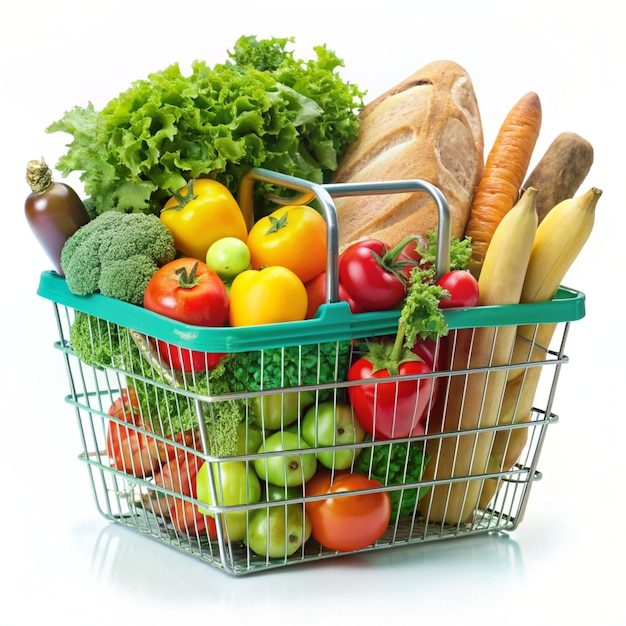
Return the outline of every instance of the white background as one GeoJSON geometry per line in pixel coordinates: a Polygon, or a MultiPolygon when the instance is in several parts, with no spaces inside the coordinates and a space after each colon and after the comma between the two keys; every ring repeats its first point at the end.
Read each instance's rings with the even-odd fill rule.
{"type": "MultiPolygon", "coordinates": [[[[3,264],[1,306],[4,321],[0,463],[0,622],[9,625],[59,620],[67,626],[76,624],[235,623],[359,623],[370,618],[399,623],[449,623],[566,624],[584,621],[602,625],[626,623],[623,606],[624,524],[623,440],[626,433],[622,365],[626,347],[623,330],[624,170],[624,79],[626,56],[619,4],[607,1],[552,3],[545,0],[360,3],[351,1],[203,2],[34,0],[14,4],[2,21],[0,80],[3,264]],[[534,485],[525,521],[510,537],[496,536],[390,551],[235,579],[197,561],[106,523],[95,511],[84,468],[76,459],[80,444],[71,409],[62,401],[67,388],[61,356],[51,347],[56,332],[50,303],[35,296],[40,272],[50,266],[24,220],[23,205],[29,191],[24,176],[27,160],[43,157],[53,165],[64,151],[68,136],[45,134],[44,129],[74,105],[101,107],[133,81],[179,60],[183,68],[196,58],[215,63],[225,59],[227,49],[242,35],[296,37],[298,55],[308,57],[314,45],[325,43],[346,61],[343,75],[375,96],[431,61],[446,57],[463,65],[472,77],[481,110],[487,152],[505,115],[517,99],[532,89],[541,96],[544,119],[535,162],[559,131],[576,131],[595,145],[595,164],[583,186],[603,189],[593,235],[565,281],[587,295],[587,317],[573,325],[569,342],[570,363],[563,369],[555,409],[562,419],[549,431],[540,466],[544,478],[534,485]]],[[[80,191],[78,178],[66,180],[80,191]]]]}

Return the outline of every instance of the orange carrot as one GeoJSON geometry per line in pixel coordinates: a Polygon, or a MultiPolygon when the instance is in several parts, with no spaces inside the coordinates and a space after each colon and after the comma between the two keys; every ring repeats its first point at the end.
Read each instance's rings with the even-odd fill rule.
{"type": "Polygon", "coordinates": [[[508,113],[496,136],[494,143],[485,163],[483,174],[474,196],[465,233],[472,241],[472,257],[469,268],[475,277],[479,276],[485,255],[493,234],[504,215],[517,203],[521,190],[539,134],[542,118],[541,102],[536,92],[529,92],[520,99],[508,113]]]}

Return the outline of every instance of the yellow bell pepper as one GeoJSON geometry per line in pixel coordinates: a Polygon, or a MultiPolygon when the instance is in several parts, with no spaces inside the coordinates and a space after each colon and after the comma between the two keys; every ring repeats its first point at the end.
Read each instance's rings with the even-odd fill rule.
{"type": "Polygon", "coordinates": [[[184,188],[172,194],[163,207],[160,213],[160,219],[168,228],[173,236],[176,249],[185,256],[191,257],[206,262],[206,254],[209,247],[216,241],[224,237],[234,237],[246,243],[248,234],[245,220],[239,205],[231,193],[224,185],[213,179],[192,179],[184,188]]]}
{"type": "Polygon", "coordinates": [[[293,321],[300,321],[305,319],[308,305],[308,299],[305,286],[295,273],[289,269],[281,266],[269,266],[258,270],[247,270],[237,275],[230,286],[229,295],[229,324],[234,327],[277,323],[293,321]]]}

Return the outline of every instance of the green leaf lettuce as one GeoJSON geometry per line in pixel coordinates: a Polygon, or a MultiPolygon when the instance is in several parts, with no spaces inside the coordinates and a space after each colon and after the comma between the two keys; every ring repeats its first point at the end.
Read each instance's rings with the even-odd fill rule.
{"type": "MultiPolygon", "coordinates": [[[[261,167],[323,183],[336,168],[339,159],[349,144],[356,139],[364,94],[354,85],[342,79],[337,70],[344,62],[324,46],[315,47],[316,58],[306,61],[298,59],[286,48],[292,39],[241,37],[225,62],[211,67],[202,61],[195,60],[188,76],[183,75],[177,62],[136,82],[97,112],[90,102],[86,107],[75,107],[47,128],[47,132],[66,132],[74,137],[56,165],[61,173],[80,172],[86,195],[90,197],[97,213],[109,211],[158,213],[172,189],[180,189],[190,178],[215,177],[236,194],[242,176],[252,167],[261,167]]],[[[269,212],[259,195],[259,213],[269,212]]]]}

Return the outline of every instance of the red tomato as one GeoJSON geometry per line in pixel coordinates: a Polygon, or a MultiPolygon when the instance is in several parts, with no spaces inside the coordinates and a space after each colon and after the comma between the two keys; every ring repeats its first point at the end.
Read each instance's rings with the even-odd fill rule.
{"type": "Polygon", "coordinates": [[[197,472],[203,461],[201,457],[182,448],[176,448],[175,453],[162,464],[159,472],[154,475],[154,484],[168,490],[188,496],[193,496],[196,488],[196,478],[197,472]]]}
{"type": "Polygon", "coordinates": [[[122,389],[121,397],[116,400],[109,409],[108,414],[129,424],[128,427],[111,420],[108,425],[106,442],[107,453],[110,458],[112,467],[118,470],[137,477],[150,477],[158,466],[159,450],[156,439],[145,432],[151,430],[149,426],[142,423],[138,400],[134,388],[122,389]]]}
{"type": "MultiPolygon", "coordinates": [[[[376,439],[388,439],[424,435],[424,423],[433,399],[433,378],[415,379],[384,382],[390,375],[389,370],[384,368],[374,371],[372,362],[366,358],[360,358],[349,368],[348,381],[372,379],[372,383],[350,386],[348,390],[351,405],[359,422],[366,431],[376,439]]],[[[398,376],[432,373],[432,367],[422,360],[402,361],[398,366],[398,376]]]]}
{"type": "Polygon", "coordinates": [[[373,544],[382,536],[389,526],[391,514],[391,502],[388,492],[381,492],[332,497],[332,494],[382,487],[380,482],[357,473],[341,472],[320,471],[304,485],[305,497],[329,494],[330,498],[306,501],[305,507],[312,524],[312,537],[322,545],[329,549],[344,552],[363,549],[373,544]]]}
{"type": "Polygon", "coordinates": [[[179,347],[161,340],[157,340],[157,349],[162,360],[172,369],[183,372],[197,372],[207,370],[213,370],[219,361],[226,356],[226,353],[207,353],[195,350],[191,350],[179,347]]]}
{"type": "MultiPolygon", "coordinates": [[[[326,302],[326,271],[319,274],[314,278],[305,284],[308,298],[308,306],[306,319],[310,319],[314,317],[319,307],[326,302]]],[[[343,301],[348,302],[352,313],[360,313],[364,309],[352,298],[343,285],[339,282],[338,289],[339,301],[343,301]]]]}
{"type": "MultiPolygon", "coordinates": [[[[203,461],[200,457],[182,448],[168,446],[170,455],[154,478],[155,484],[164,488],[193,498],[197,498],[197,472],[203,461]]],[[[179,532],[201,535],[205,534],[211,539],[215,539],[217,535],[214,521],[201,513],[194,503],[167,494],[163,495],[159,493],[158,498],[162,505],[166,506],[172,523],[179,532]]],[[[176,438],[186,443],[190,435],[181,435],[176,438]]]]}
{"type": "MultiPolygon", "coordinates": [[[[175,442],[193,450],[202,451],[202,446],[200,432],[195,429],[189,429],[184,431],[175,433],[171,438],[175,442]]],[[[160,458],[161,461],[166,461],[175,457],[175,455],[181,451],[180,447],[166,443],[159,448],[160,458]]]]}
{"type": "Polygon", "coordinates": [[[172,498],[172,502],[169,512],[171,521],[177,531],[182,533],[201,536],[204,535],[212,540],[217,538],[217,532],[214,518],[200,513],[196,505],[190,501],[179,498],[172,498]]]}
{"type": "Polygon", "coordinates": [[[430,265],[430,263],[425,263],[421,266],[422,258],[418,251],[418,247],[424,249],[428,248],[428,241],[426,237],[422,235],[415,235],[401,250],[398,259],[410,262],[403,268],[403,272],[407,280],[410,280],[412,268],[419,264],[423,269],[427,269],[430,265]]]}
{"type": "MultiPolygon", "coordinates": [[[[201,457],[182,448],[169,447],[176,450],[162,465],[159,472],[155,474],[154,481],[155,485],[176,493],[195,498],[197,497],[197,473],[204,460],[201,457]]],[[[181,532],[202,533],[207,533],[212,540],[215,536],[210,533],[216,532],[213,524],[209,523],[193,503],[160,491],[155,493],[157,503],[156,510],[168,514],[175,528],[181,532]]]]}
{"type": "Polygon", "coordinates": [[[449,299],[442,299],[439,304],[440,308],[458,308],[456,307],[468,308],[477,306],[479,299],[479,290],[478,281],[468,271],[462,270],[452,270],[443,275],[437,282],[437,284],[447,290],[451,296],[449,299]]]}
{"type": "Polygon", "coordinates": [[[418,251],[418,245],[422,247],[426,246],[427,242],[426,238],[422,235],[417,235],[412,239],[405,245],[399,255],[404,258],[410,259],[418,263],[420,262],[422,257],[418,251]]]}
{"type": "MultiPolygon", "coordinates": [[[[225,326],[228,322],[229,306],[228,294],[224,283],[216,273],[203,262],[192,258],[179,258],[158,269],[149,282],[144,294],[144,308],[184,323],[198,326],[213,327],[225,326]]],[[[190,372],[213,367],[224,355],[185,349],[157,340],[157,346],[160,356],[168,366],[181,371],[190,372]]]]}
{"type": "Polygon", "coordinates": [[[377,311],[391,309],[400,303],[406,295],[406,287],[404,266],[397,266],[397,258],[393,258],[388,255],[388,250],[384,243],[377,240],[366,240],[352,244],[342,253],[339,263],[339,280],[352,298],[366,311],[377,311]]]}

